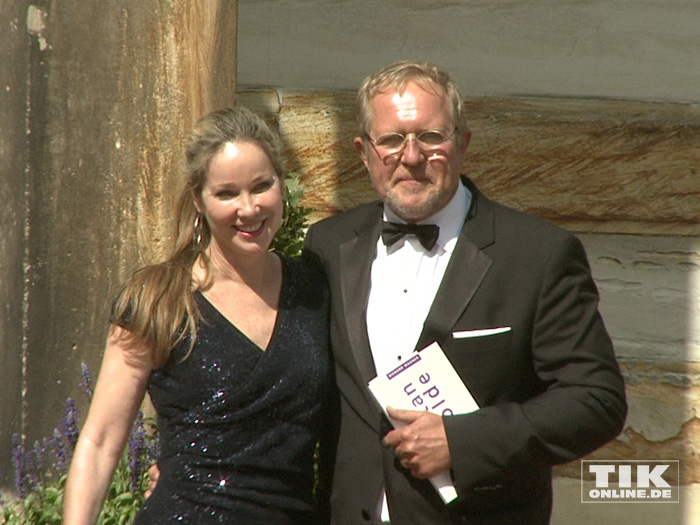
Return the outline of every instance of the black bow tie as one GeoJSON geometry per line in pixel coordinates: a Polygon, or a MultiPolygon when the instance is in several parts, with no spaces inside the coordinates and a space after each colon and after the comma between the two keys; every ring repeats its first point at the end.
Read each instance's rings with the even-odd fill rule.
{"type": "Polygon", "coordinates": [[[381,234],[382,240],[385,245],[390,246],[406,235],[411,234],[416,236],[424,248],[428,251],[432,250],[439,236],[439,227],[434,224],[424,224],[424,225],[383,222],[381,234]]]}

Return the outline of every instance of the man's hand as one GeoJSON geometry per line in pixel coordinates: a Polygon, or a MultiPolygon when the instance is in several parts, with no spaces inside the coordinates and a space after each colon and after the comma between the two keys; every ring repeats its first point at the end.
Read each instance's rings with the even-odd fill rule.
{"type": "Polygon", "coordinates": [[[406,423],[405,427],[390,431],[384,438],[384,443],[394,448],[394,453],[404,467],[410,470],[413,476],[420,479],[429,478],[449,470],[452,465],[444,424],[441,416],[424,411],[399,410],[388,407],[387,410],[391,418],[406,423]]]}
{"type": "Polygon", "coordinates": [[[157,464],[153,464],[147,471],[148,475],[148,486],[146,492],[145,490],[144,496],[146,499],[149,498],[156,486],[160,475],[160,471],[157,464]]]}

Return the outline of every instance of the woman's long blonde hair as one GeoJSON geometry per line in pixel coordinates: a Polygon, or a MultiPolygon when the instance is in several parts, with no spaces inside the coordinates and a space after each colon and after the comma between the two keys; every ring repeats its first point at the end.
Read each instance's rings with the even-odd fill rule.
{"type": "Polygon", "coordinates": [[[189,338],[189,355],[196,339],[199,316],[193,293],[208,283],[194,283],[192,274],[195,262],[201,260],[205,266],[207,276],[211,275],[206,251],[211,239],[211,233],[205,218],[198,213],[193,200],[201,196],[212,158],[229,142],[251,142],[262,148],[269,158],[279,177],[283,179],[283,168],[279,138],[260,117],[245,108],[226,108],[214,111],[201,118],[194,126],[186,145],[186,184],[180,196],[176,210],[176,240],[171,255],[163,262],[146,266],[136,271],[122,286],[113,307],[111,322],[125,329],[124,336],[130,348],[143,348],[144,354],[137,357],[150,357],[154,367],[162,366],[168,361],[173,345],[189,338]]]}

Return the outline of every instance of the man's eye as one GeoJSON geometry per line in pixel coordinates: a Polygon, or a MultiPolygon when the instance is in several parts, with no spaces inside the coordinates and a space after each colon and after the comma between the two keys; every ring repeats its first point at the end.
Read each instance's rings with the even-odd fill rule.
{"type": "Polygon", "coordinates": [[[439,145],[446,141],[446,138],[444,134],[438,131],[425,131],[418,135],[417,139],[421,142],[428,145],[439,145]]]}
{"type": "Polygon", "coordinates": [[[405,139],[404,135],[398,134],[388,134],[380,137],[376,140],[376,144],[381,147],[392,148],[400,147],[403,143],[405,139]]]}

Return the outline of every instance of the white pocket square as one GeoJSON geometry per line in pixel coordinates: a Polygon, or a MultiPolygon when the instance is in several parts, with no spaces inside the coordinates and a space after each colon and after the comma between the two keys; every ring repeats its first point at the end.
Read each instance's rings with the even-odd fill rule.
{"type": "Polygon", "coordinates": [[[503,327],[484,329],[480,329],[453,332],[453,338],[456,339],[472,338],[489,336],[496,335],[508,332],[513,329],[509,326],[503,327]]]}

